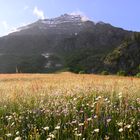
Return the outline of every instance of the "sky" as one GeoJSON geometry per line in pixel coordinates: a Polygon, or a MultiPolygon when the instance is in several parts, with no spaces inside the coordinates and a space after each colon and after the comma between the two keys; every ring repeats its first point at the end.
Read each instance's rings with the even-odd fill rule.
{"type": "Polygon", "coordinates": [[[112,24],[114,26],[123,28],[128,30],[139,31],[140,31],[140,0],[0,0],[0,36],[2,36],[14,31],[19,27],[24,26],[31,23],[36,21],[39,19],[51,18],[59,16],[66,13],[69,14],[73,13],[74,14],[80,14],[95,22],[103,21],[104,22],[112,24]]]}

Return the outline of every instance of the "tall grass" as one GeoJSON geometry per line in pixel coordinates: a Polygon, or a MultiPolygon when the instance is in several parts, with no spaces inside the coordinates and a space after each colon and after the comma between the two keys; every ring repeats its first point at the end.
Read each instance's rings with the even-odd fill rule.
{"type": "Polygon", "coordinates": [[[40,74],[32,75],[25,74],[17,75],[0,75],[0,140],[54,140],[109,140],[119,140],[123,139],[128,140],[138,140],[140,137],[140,79],[128,77],[129,78],[110,76],[84,75],[78,75],[66,73],[62,74],[38,75],[40,74]]]}

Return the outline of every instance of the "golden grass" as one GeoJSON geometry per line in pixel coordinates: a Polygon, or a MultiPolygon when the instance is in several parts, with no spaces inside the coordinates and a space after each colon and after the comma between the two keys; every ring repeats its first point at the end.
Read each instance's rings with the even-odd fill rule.
{"type": "Polygon", "coordinates": [[[132,77],[128,77],[110,76],[90,75],[86,74],[82,75],[78,74],[66,73],[62,73],[60,74],[1,74],[0,77],[0,102],[11,100],[15,100],[17,96],[18,97],[30,96],[34,96],[45,93],[54,94],[63,94],[65,95],[75,93],[81,93],[79,92],[86,93],[91,92],[93,91],[107,93],[111,93],[115,92],[117,93],[121,92],[124,94],[128,94],[129,97],[135,97],[139,96],[140,92],[140,79],[132,77]]]}

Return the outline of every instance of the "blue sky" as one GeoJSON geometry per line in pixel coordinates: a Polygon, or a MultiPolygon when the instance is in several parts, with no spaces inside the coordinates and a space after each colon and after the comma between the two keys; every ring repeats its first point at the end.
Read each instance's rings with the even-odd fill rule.
{"type": "Polygon", "coordinates": [[[139,17],[140,11],[140,0],[0,0],[0,36],[4,35],[12,31],[15,31],[17,27],[23,26],[27,24],[31,23],[39,19],[56,17],[62,14],[67,13],[79,13],[83,15],[96,22],[101,21],[103,21],[111,24],[115,26],[124,28],[129,30],[140,31],[140,15],[139,17]]]}

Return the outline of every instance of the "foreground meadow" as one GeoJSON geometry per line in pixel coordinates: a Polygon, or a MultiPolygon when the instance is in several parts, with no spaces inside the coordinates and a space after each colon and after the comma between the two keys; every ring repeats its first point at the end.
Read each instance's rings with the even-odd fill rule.
{"type": "Polygon", "coordinates": [[[0,75],[0,140],[70,140],[122,140],[120,139],[129,140],[136,140],[140,139],[140,79],[128,77],[105,76],[89,75],[79,75],[68,73],[64,73],[62,74],[50,74],[46,75],[36,74],[26,74],[0,75]]]}

